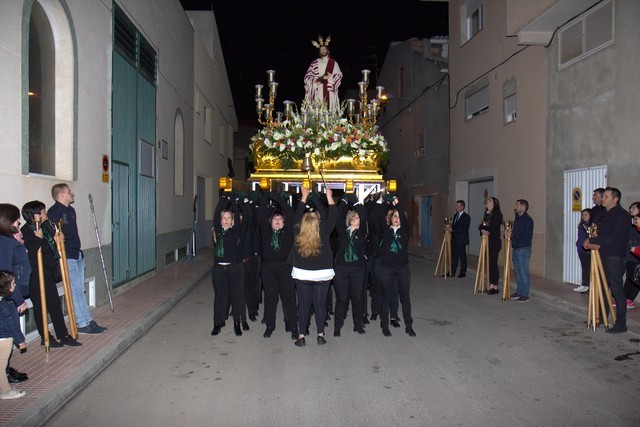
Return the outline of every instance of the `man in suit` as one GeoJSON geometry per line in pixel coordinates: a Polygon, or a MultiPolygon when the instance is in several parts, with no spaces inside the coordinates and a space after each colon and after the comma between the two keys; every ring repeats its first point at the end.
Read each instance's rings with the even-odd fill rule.
{"type": "Polygon", "coordinates": [[[451,248],[452,254],[451,275],[455,275],[458,264],[458,258],[460,261],[460,272],[457,276],[461,278],[466,276],[467,264],[466,246],[469,244],[469,237],[470,217],[465,211],[465,202],[462,200],[457,200],[455,207],[456,212],[453,218],[451,226],[448,227],[452,234],[452,239],[451,248]]]}

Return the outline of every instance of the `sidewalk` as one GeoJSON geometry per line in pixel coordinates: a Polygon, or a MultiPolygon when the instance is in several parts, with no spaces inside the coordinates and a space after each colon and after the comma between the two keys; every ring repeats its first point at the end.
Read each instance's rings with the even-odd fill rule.
{"type": "MultiPolygon", "coordinates": [[[[563,309],[569,310],[584,316],[584,320],[587,321],[588,294],[581,294],[572,290],[576,285],[548,279],[532,275],[530,293],[532,298],[537,298],[544,299],[556,306],[563,309]]],[[[627,310],[627,326],[630,332],[640,334],[640,303],[637,303],[637,308],[627,310]]],[[[433,263],[435,269],[439,254],[439,251],[418,247],[410,250],[414,256],[420,257],[433,263]]],[[[467,277],[469,280],[469,290],[473,291],[474,284],[478,261],[478,257],[473,255],[468,255],[468,262],[467,277]]],[[[511,278],[511,282],[512,290],[515,291],[516,283],[515,275],[512,269],[511,278]]],[[[500,271],[501,280],[500,289],[502,291],[502,265],[500,271]]],[[[443,277],[439,280],[446,280],[443,277]]]]}
{"type": "MultiPolygon", "coordinates": [[[[180,300],[209,275],[212,255],[211,249],[199,251],[198,257],[199,263],[179,263],[168,270],[114,297],[115,312],[111,313],[108,303],[92,310],[93,317],[99,324],[109,328],[105,333],[96,335],[80,335],[79,339],[83,345],[77,348],[64,347],[52,350],[47,354],[37,341],[28,342],[28,352],[21,354],[14,351],[11,366],[28,373],[30,379],[16,386],[28,393],[25,397],[17,400],[0,401],[0,425],[41,425],[53,414],[141,336],[180,300]]],[[[587,297],[572,291],[575,286],[532,276],[531,297],[544,299],[560,309],[573,311],[586,318],[587,297]]],[[[640,333],[640,308],[628,310],[628,328],[635,333],[640,333]]],[[[411,255],[431,262],[435,270],[438,253],[417,247],[411,255]]],[[[473,291],[477,257],[469,257],[469,292],[473,291]]],[[[600,328],[596,333],[604,333],[604,329],[600,328]]],[[[515,277],[511,282],[515,286],[515,277]]]]}
{"type": "Polygon", "coordinates": [[[28,351],[22,354],[14,350],[11,360],[12,366],[29,375],[29,380],[15,385],[28,393],[24,398],[0,401],[0,425],[41,425],[68,400],[79,391],[152,326],[181,299],[209,275],[211,266],[212,250],[200,250],[197,258],[199,262],[189,263],[182,262],[126,291],[114,296],[114,313],[107,303],[92,310],[93,317],[100,325],[109,328],[105,333],[94,335],[80,334],[79,340],[83,345],[75,348],[65,347],[52,349],[47,354],[38,339],[27,343],[28,351]]]}

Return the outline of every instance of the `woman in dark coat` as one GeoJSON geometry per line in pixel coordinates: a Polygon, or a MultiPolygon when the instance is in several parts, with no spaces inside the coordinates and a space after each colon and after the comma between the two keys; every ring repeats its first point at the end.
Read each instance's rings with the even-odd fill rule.
{"type": "Polygon", "coordinates": [[[489,265],[489,278],[490,284],[487,293],[493,295],[499,293],[499,277],[498,258],[502,243],[501,236],[501,228],[503,221],[503,216],[500,208],[500,204],[498,199],[494,197],[489,197],[485,204],[486,210],[484,214],[482,223],[478,227],[482,235],[488,235],[489,265]]]}

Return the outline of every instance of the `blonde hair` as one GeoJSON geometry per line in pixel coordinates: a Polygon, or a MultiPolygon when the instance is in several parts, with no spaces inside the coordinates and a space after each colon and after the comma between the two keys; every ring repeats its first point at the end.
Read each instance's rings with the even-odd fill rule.
{"type": "Polygon", "coordinates": [[[391,225],[392,218],[395,213],[398,212],[398,214],[399,214],[398,210],[394,208],[389,210],[386,215],[387,224],[390,225],[391,225]]]}
{"type": "Polygon", "coordinates": [[[349,228],[354,217],[357,215],[359,216],[356,210],[349,210],[346,215],[345,220],[346,229],[347,228],[349,228]]]}
{"type": "MultiPolygon", "coordinates": [[[[231,227],[233,227],[235,222],[233,210],[225,209],[220,212],[220,221],[221,221],[225,213],[229,213],[231,217],[231,227]]],[[[212,235],[213,245],[215,246],[217,243],[217,237],[215,229],[215,227],[212,227],[211,232],[212,230],[212,235]]]]}
{"type": "Polygon", "coordinates": [[[303,215],[300,226],[300,230],[298,234],[295,238],[295,243],[299,254],[304,258],[315,256],[318,256],[321,252],[320,221],[318,213],[314,212],[308,212],[303,215]]]}

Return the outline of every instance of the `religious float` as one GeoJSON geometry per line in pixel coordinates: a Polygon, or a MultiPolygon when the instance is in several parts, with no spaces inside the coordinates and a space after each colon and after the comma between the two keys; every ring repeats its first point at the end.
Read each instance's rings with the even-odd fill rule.
{"type": "MultiPolygon", "coordinates": [[[[312,62],[305,76],[305,97],[299,109],[293,101],[283,100],[283,111],[276,111],[277,92],[279,83],[275,81],[275,70],[267,70],[267,85],[255,85],[255,97],[257,118],[262,128],[252,137],[250,158],[256,170],[249,176],[249,183],[254,191],[258,185],[264,189],[281,188],[289,193],[297,192],[301,186],[321,190],[323,185],[346,192],[354,192],[361,201],[371,194],[385,190],[389,192],[396,192],[396,181],[385,181],[382,176],[389,154],[387,143],[377,127],[377,117],[386,98],[383,86],[377,86],[370,96],[369,91],[369,80],[370,70],[362,70],[362,80],[358,83],[359,100],[348,99],[340,103],[336,93],[342,76],[336,62],[328,57],[329,36],[325,41],[321,37],[311,43],[320,50],[320,58],[312,62]]],[[[232,185],[230,178],[220,178],[221,188],[231,191],[232,185]]]]}

